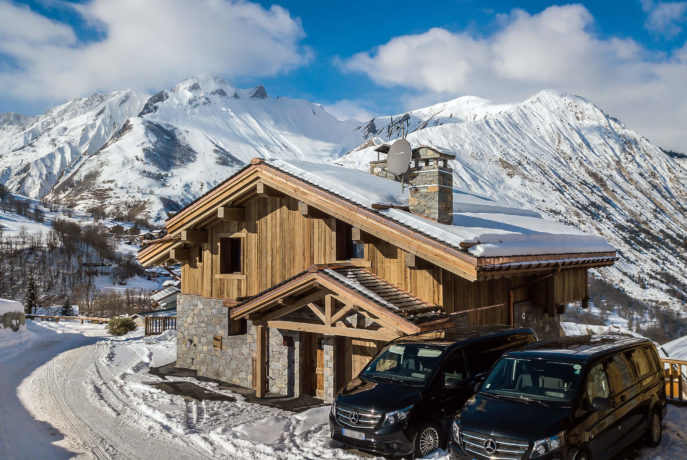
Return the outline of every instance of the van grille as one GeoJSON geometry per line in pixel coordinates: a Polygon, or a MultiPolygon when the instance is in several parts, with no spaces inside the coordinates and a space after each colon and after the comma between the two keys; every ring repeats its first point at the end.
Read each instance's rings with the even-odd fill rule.
{"type": "Polygon", "coordinates": [[[337,405],[336,410],[336,417],[339,422],[348,426],[359,428],[373,428],[378,424],[382,416],[382,413],[354,408],[345,407],[337,405]]]}
{"type": "Polygon", "coordinates": [[[494,437],[478,433],[461,431],[460,436],[461,444],[465,451],[484,457],[492,459],[505,460],[518,460],[522,458],[529,448],[529,443],[517,440],[499,437],[494,437]],[[493,452],[487,450],[488,447],[494,448],[493,452]]]}

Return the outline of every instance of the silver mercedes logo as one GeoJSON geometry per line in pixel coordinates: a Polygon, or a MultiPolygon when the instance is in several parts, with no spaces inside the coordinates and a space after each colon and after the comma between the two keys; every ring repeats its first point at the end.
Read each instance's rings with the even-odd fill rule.
{"type": "Polygon", "coordinates": [[[350,418],[350,422],[353,424],[357,424],[359,421],[359,413],[356,411],[355,411],[351,413],[350,418]]]}
{"type": "Polygon", "coordinates": [[[487,439],[484,443],[484,448],[487,454],[491,455],[495,453],[497,449],[496,442],[492,439],[487,439]]]}

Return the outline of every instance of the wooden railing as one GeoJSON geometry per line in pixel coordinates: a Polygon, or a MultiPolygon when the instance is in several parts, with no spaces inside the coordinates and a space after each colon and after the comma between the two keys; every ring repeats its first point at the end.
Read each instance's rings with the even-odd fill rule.
{"type": "Polygon", "coordinates": [[[104,324],[109,322],[108,318],[89,317],[75,316],[62,316],[42,315],[38,315],[28,314],[24,316],[28,319],[40,319],[41,321],[50,320],[57,322],[61,320],[80,320],[82,325],[86,321],[91,323],[104,324]]]}
{"type": "Polygon", "coordinates": [[[164,317],[160,316],[156,317],[152,316],[146,316],[145,319],[145,335],[156,335],[161,333],[167,330],[176,330],[176,317],[164,317]]]}
{"type": "Polygon", "coordinates": [[[661,363],[663,368],[666,385],[666,395],[669,402],[683,403],[687,403],[687,361],[671,359],[661,359],[661,363]]]}

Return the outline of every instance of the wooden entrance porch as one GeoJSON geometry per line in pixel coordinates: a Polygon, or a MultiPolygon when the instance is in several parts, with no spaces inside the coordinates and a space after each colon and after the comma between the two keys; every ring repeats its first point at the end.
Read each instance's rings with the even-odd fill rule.
{"type": "Polygon", "coordinates": [[[450,319],[439,306],[429,305],[389,284],[360,268],[345,264],[308,267],[306,271],[267,291],[232,308],[230,315],[232,319],[246,318],[252,322],[257,332],[255,371],[256,381],[255,389],[257,397],[263,397],[267,389],[267,330],[271,328],[301,332],[302,341],[300,386],[305,393],[325,396],[328,381],[331,389],[335,390],[356,375],[375,353],[380,345],[399,336],[423,331],[450,324],[450,319]],[[333,349],[331,361],[326,363],[324,341],[331,337],[333,349]]]}

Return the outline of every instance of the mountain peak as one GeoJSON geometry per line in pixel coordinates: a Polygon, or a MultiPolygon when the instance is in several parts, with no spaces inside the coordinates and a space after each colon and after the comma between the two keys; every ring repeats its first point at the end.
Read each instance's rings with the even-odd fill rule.
{"type": "Polygon", "coordinates": [[[268,95],[263,85],[257,85],[250,93],[250,97],[254,99],[265,99],[269,96],[268,95]]]}

